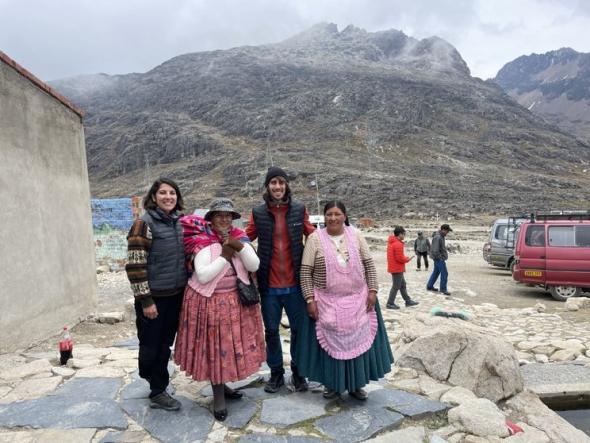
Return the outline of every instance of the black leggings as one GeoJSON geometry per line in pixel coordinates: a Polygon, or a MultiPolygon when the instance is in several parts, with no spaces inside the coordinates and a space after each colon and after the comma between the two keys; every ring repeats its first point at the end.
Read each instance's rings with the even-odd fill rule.
{"type": "Polygon", "coordinates": [[[425,259],[424,260],[425,269],[429,269],[428,252],[418,252],[416,253],[417,257],[417,269],[420,269],[421,267],[421,258],[425,259]]]}

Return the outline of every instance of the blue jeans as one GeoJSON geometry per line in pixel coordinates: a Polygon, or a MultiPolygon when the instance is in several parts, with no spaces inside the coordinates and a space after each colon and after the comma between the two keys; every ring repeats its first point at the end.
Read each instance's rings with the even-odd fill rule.
{"type": "Polygon", "coordinates": [[[427,284],[427,288],[433,288],[435,283],[440,275],[440,292],[447,292],[448,273],[445,260],[438,260],[434,260],[434,268],[432,273],[429,279],[427,284]]]}
{"type": "Polygon", "coordinates": [[[306,305],[299,287],[289,288],[288,293],[281,289],[281,295],[274,295],[271,287],[268,293],[262,294],[261,301],[262,316],[265,328],[265,335],[267,358],[267,363],[272,372],[279,372],[284,373],[282,347],[279,332],[280,323],[283,307],[289,320],[291,337],[290,338],[290,345],[291,365],[296,367],[295,360],[295,353],[297,341],[297,334],[304,314],[306,316],[306,305]]]}

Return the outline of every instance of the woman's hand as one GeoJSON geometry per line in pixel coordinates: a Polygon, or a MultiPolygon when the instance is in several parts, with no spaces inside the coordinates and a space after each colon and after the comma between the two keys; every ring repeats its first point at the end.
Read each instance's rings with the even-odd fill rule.
{"type": "Polygon", "coordinates": [[[237,252],[241,251],[244,246],[244,244],[237,239],[233,237],[228,237],[224,243],[225,244],[226,244],[232,248],[237,252]]]}
{"type": "Polygon", "coordinates": [[[373,290],[369,290],[368,296],[367,299],[367,312],[373,310],[375,305],[377,301],[377,291],[373,290]]]}
{"type": "Polygon", "coordinates": [[[153,319],[157,318],[158,314],[157,308],[155,304],[143,308],[143,313],[145,317],[149,319],[153,319]]]}
{"type": "Polygon", "coordinates": [[[307,312],[310,318],[311,318],[315,321],[317,321],[319,317],[319,314],[316,302],[314,301],[309,302],[311,303],[307,303],[306,308],[307,306],[307,312]]]}
{"type": "Polygon", "coordinates": [[[230,246],[226,243],[225,242],[222,246],[222,250],[221,255],[223,257],[229,262],[235,253],[235,249],[230,246]]]}

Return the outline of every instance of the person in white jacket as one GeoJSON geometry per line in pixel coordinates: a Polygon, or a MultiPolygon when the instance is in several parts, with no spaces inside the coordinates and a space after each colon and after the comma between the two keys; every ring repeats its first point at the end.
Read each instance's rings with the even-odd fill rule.
{"type": "Polygon", "coordinates": [[[258,270],[259,259],[244,231],[232,226],[232,221],[241,217],[229,199],[221,198],[213,201],[205,217],[206,227],[193,238],[187,237],[185,225],[185,254],[188,241],[191,246],[190,251],[194,256],[194,271],[189,281],[185,292],[174,359],[187,374],[197,381],[211,381],[213,392],[213,414],[217,420],[223,421],[227,417],[226,398],[237,399],[242,398],[242,393],[228,388],[225,383],[241,380],[258,371],[266,357],[260,305],[245,306],[241,304],[237,288],[238,279],[249,284],[249,273],[258,270]]]}

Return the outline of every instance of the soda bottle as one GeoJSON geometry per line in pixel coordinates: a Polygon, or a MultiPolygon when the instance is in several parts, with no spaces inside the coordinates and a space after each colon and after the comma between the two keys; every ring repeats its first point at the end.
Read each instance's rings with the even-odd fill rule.
{"type": "Polygon", "coordinates": [[[61,365],[65,365],[70,358],[72,357],[73,343],[72,339],[67,326],[63,326],[63,334],[62,338],[59,343],[60,361],[61,365]]]}

